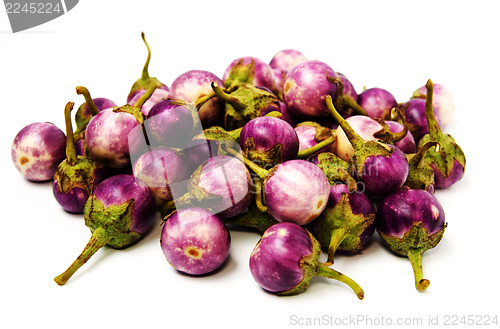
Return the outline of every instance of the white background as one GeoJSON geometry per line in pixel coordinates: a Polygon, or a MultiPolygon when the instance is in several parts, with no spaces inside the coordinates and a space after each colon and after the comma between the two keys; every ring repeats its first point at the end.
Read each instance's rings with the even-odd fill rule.
{"type": "MultiPolygon", "coordinates": [[[[473,321],[500,314],[496,300],[498,293],[498,235],[500,231],[498,205],[497,133],[499,128],[499,59],[498,34],[500,30],[495,1],[285,1],[107,1],[85,0],[61,18],[24,32],[12,34],[4,10],[0,14],[0,100],[3,125],[0,131],[2,170],[0,244],[0,328],[73,327],[154,328],[250,328],[260,326],[267,328],[299,327],[295,319],[321,318],[323,327],[334,327],[336,322],[369,317],[375,324],[405,318],[420,318],[425,328],[430,317],[443,324],[447,316],[473,316],[473,321]],[[234,58],[251,54],[268,62],[277,51],[287,48],[300,49],[308,58],[322,60],[349,77],[359,93],[364,86],[387,88],[402,102],[430,78],[448,87],[455,96],[456,116],[445,130],[453,135],[468,157],[465,177],[449,190],[435,192],[445,210],[448,227],[441,243],[423,256],[424,276],[432,282],[425,293],[415,291],[409,260],[394,255],[382,246],[377,236],[365,251],[355,256],[336,256],[335,268],[356,280],[365,289],[365,299],[360,301],[347,286],[331,280],[314,278],[306,293],[292,297],[277,297],[260,290],[248,270],[248,257],[259,237],[258,233],[233,230],[230,257],[223,269],[211,276],[195,278],[179,274],[165,260],[159,245],[160,221],[143,241],[125,250],[102,249],[62,288],[53,281],[78,255],[90,236],[81,216],[65,213],[53,199],[50,183],[35,184],[27,181],[17,172],[10,158],[10,147],[15,134],[28,123],[49,120],[64,129],[63,108],[67,101],[84,102],[73,90],[78,84],[88,87],[94,97],[107,97],[122,105],[131,85],[140,75],[147,54],[139,34],[145,32],[153,53],[149,72],[168,85],[180,74],[191,69],[209,70],[220,76],[234,58]]],[[[369,322],[359,321],[355,327],[369,326],[369,322]]]]}

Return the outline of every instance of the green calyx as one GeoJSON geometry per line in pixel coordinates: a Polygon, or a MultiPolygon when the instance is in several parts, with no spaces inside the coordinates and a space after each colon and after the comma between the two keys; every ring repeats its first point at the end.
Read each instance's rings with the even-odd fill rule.
{"type": "Polygon", "coordinates": [[[127,113],[133,116],[141,126],[142,124],[143,126],[145,118],[144,115],[141,111],[142,107],[148,99],[152,96],[154,92],[159,86],[158,82],[151,81],[147,88],[146,92],[138,99],[134,105],[125,104],[125,105],[118,107],[113,109],[114,112],[122,112],[127,113]]]}
{"type": "Polygon", "coordinates": [[[321,245],[311,233],[306,230],[311,240],[313,249],[311,254],[303,257],[301,260],[299,265],[304,274],[303,278],[297,286],[289,290],[278,293],[278,295],[283,296],[295,295],[304,292],[308,287],[312,278],[315,276],[324,277],[342,282],[350,287],[356,294],[360,300],[364,298],[364,292],[360,286],[353,280],[347,276],[333,269],[326,266],[319,261],[319,259],[321,252],[321,245]]]}
{"type": "Polygon", "coordinates": [[[379,231],[379,234],[387,246],[394,252],[399,255],[408,257],[412,265],[415,281],[415,286],[417,290],[421,291],[426,290],[430,283],[428,279],[423,279],[422,268],[422,255],[424,252],[437,246],[442,238],[447,224],[439,231],[431,235],[428,232],[421,222],[414,222],[409,231],[401,238],[387,235],[379,231]]]}
{"type": "Polygon", "coordinates": [[[366,112],[353,98],[349,96],[344,94],[344,86],[343,82],[341,78],[337,76],[335,77],[330,77],[327,73],[326,78],[329,82],[335,83],[337,86],[337,96],[335,100],[333,100],[335,107],[340,111],[344,113],[350,113],[348,114],[354,113],[354,114],[367,116],[366,112]]]}
{"type": "Polygon", "coordinates": [[[107,244],[114,248],[120,249],[126,247],[139,239],[141,235],[136,232],[130,231],[132,224],[132,214],[134,202],[134,198],[119,205],[113,205],[105,208],[101,201],[94,195],[91,195],[85,206],[84,213],[85,225],[92,231],[93,231],[101,227],[105,229],[106,234],[109,238],[107,244]]]}
{"type": "Polygon", "coordinates": [[[216,96],[225,103],[224,129],[233,130],[242,127],[251,120],[260,116],[262,110],[266,110],[270,106],[279,102],[278,98],[272,93],[268,91],[260,89],[248,83],[241,84],[230,93],[223,91],[216,82],[212,82],[212,88],[216,96]]]}
{"type": "Polygon", "coordinates": [[[422,189],[428,191],[431,186],[435,184],[434,177],[434,172],[433,168],[428,165],[424,160],[425,155],[429,152],[436,152],[432,148],[438,147],[439,143],[430,141],[423,145],[417,153],[413,154],[406,154],[409,166],[409,171],[407,179],[404,185],[412,189],[422,189]]]}
{"type": "Polygon", "coordinates": [[[351,207],[348,194],[343,192],[341,197],[337,204],[332,208],[327,208],[316,220],[318,227],[318,233],[317,238],[319,242],[324,248],[328,248],[328,259],[326,264],[333,264],[334,260],[334,255],[337,250],[353,252],[357,252],[364,247],[361,242],[360,236],[368,227],[374,223],[375,217],[375,213],[367,215],[359,214],[354,214],[351,207]]]}
{"type": "Polygon", "coordinates": [[[334,185],[338,183],[344,183],[348,185],[350,193],[356,189],[356,180],[351,176],[349,163],[348,163],[339,157],[335,154],[330,152],[326,152],[318,154],[317,158],[318,162],[318,166],[325,174],[328,180],[330,185],[334,185]]]}
{"type": "Polygon", "coordinates": [[[243,154],[246,158],[255,163],[265,168],[272,167],[282,162],[282,156],[283,144],[276,144],[271,148],[267,150],[260,150],[256,148],[253,137],[250,137],[245,140],[243,147],[243,154]]]}
{"type": "Polygon", "coordinates": [[[101,201],[95,195],[91,195],[87,201],[84,211],[84,217],[86,226],[91,230],[92,236],[82,252],[66,271],[53,279],[58,285],[64,285],[78,269],[82,266],[101,248],[107,244],[114,248],[123,248],[135,242],[140,238],[140,234],[136,232],[130,231],[132,223],[132,213],[134,202],[134,198],[120,205],[115,205],[105,208],[101,201]]]}
{"type": "Polygon", "coordinates": [[[53,178],[57,183],[57,188],[59,192],[68,193],[74,188],[80,188],[89,194],[92,192],[96,176],[94,172],[98,169],[103,168],[103,165],[93,159],[82,156],[77,156],[77,161],[73,164],[69,164],[68,160],[65,160],[59,164],[53,178]]]}
{"type": "Polygon", "coordinates": [[[204,129],[203,133],[202,133],[198,136],[207,140],[216,140],[225,141],[238,142],[241,132],[242,128],[238,128],[233,130],[226,130],[223,128],[219,126],[213,126],[206,129],[204,129]]]}
{"type": "Polygon", "coordinates": [[[155,77],[150,77],[148,70],[151,57],[151,50],[145,38],[145,34],[141,31],[141,37],[147,49],[148,53],[147,58],[145,64],[143,68],[141,77],[133,84],[129,93],[129,98],[131,98],[130,96],[134,95],[137,91],[142,90],[148,89],[148,88],[152,82],[156,85],[160,86],[164,85],[155,77]]]}
{"type": "Polygon", "coordinates": [[[389,127],[384,120],[380,119],[375,119],[382,127],[382,129],[375,133],[373,136],[382,140],[386,143],[395,145],[394,144],[403,139],[408,133],[409,127],[405,117],[402,113],[401,109],[395,107],[391,112],[391,114],[397,113],[397,116],[401,119],[403,126],[403,130],[395,133],[391,131],[389,127]]]}
{"type": "Polygon", "coordinates": [[[240,59],[231,69],[227,78],[224,82],[226,88],[230,89],[235,88],[242,84],[252,84],[254,79],[255,71],[255,60],[252,59],[249,64],[244,64],[244,59],[240,59]]]}
{"type": "Polygon", "coordinates": [[[429,133],[423,136],[418,145],[418,149],[422,148],[427,142],[435,142],[439,143],[439,150],[435,152],[427,152],[424,161],[429,165],[433,165],[445,178],[449,176],[453,168],[455,159],[463,168],[465,168],[466,162],[465,156],[462,150],[451,135],[442,133],[433,111],[433,92],[434,88],[431,80],[428,80],[426,86],[427,90],[427,94],[425,108],[428,125],[429,129],[429,133]]]}

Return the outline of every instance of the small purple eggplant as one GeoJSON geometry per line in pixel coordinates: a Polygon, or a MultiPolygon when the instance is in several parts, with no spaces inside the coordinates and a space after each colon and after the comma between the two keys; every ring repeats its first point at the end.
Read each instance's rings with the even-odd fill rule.
{"type": "Polygon", "coordinates": [[[104,110],[93,116],[89,122],[85,131],[85,140],[88,153],[93,158],[109,167],[121,169],[130,167],[131,163],[130,156],[131,151],[138,152],[130,149],[129,136],[136,138],[142,137],[130,133],[137,132],[134,128],[140,125],[143,128],[144,116],[140,109],[144,103],[153,94],[157,87],[153,81],[147,91],[133,106],[126,104],[120,107],[104,110]]]}
{"type": "MultiPolygon", "coordinates": [[[[444,127],[449,124],[452,119],[454,115],[455,107],[454,99],[452,94],[443,84],[434,83],[433,106],[436,117],[440,119],[440,126],[444,127]]],[[[426,99],[427,90],[426,86],[422,86],[413,93],[412,99],[426,99]]]]}
{"type": "Polygon", "coordinates": [[[338,89],[337,84],[329,79],[338,77],[330,66],[323,62],[316,60],[309,60],[296,65],[288,73],[285,79],[283,89],[284,101],[290,113],[297,117],[305,119],[318,119],[330,115],[325,104],[325,99],[328,94],[334,99],[337,99],[338,89]]]}
{"type": "Polygon", "coordinates": [[[313,163],[303,160],[298,159],[286,161],[275,166],[269,170],[264,169],[235,151],[227,150],[233,155],[237,157],[241,160],[253,171],[261,178],[264,189],[264,199],[267,210],[278,222],[292,222],[300,225],[304,225],[312,221],[319,216],[326,206],[329,195],[329,185],[328,180],[323,171],[313,163]]]}
{"type": "Polygon", "coordinates": [[[181,196],[187,192],[187,180],[191,174],[189,166],[186,165],[186,159],[181,152],[165,147],[156,147],[140,156],[133,166],[133,175],[138,178],[148,185],[154,196],[157,207],[161,206],[165,203],[181,196]]]}
{"type": "Polygon", "coordinates": [[[223,218],[229,218],[240,214],[247,209],[252,200],[252,182],[250,174],[244,163],[234,157],[225,155],[215,155],[204,161],[192,175],[188,183],[188,192],[181,197],[166,203],[162,208],[162,215],[167,215],[171,209],[175,208],[180,209],[194,207],[202,207],[207,209],[223,218]]]}
{"type": "Polygon", "coordinates": [[[293,68],[294,66],[309,59],[301,52],[297,50],[293,49],[285,49],[276,53],[271,60],[269,64],[271,68],[275,69],[279,69],[286,72],[293,68]]]}
{"type": "Polygon", "coordinates": [[[145,38],[145,34],[141,31],[141,37],[147,49],[148,53],[147,58],[145,64],[143,68],[142,75],[132,86],[130,91],[127,97],[127,103],[130,104],[131,100],[136,94],[142,90],[147,90],[152,83],[160,87],[158,88],[168,92],[169,88],[164,84],[158,81],[158,79],[154,77],[150,77],[148,70],[151,57],[151,50],[145,38]]]}
{"type": "Polygon", "coordinates": [[[299,139],[293,127],[285,121],[275,117],[265,116],[253,119],[246,124],[241,131],[239,142],[244,156],[250,160],[257,163],[262,166],[273,166],[279,163],[295,158],[299,150],[299,139]]]}
{"type": "Polygon", "coordinates": [[[360,106],[364,109],[368,116],[375,118],[388,119],[393,108],[399,106],[394,96],[388,91],[384,89],[380,88],[370,88],[365,90],[358,95],[357,101],[360,106]]]}
{"type": "Polygon", "coordinates": [[[220,88],[217,82],[213,81],[211,84],[215,94],[219,99],[225,102],[224,128],[228,130],[232,130],[243,127],[248,122],[253,119],[261,116],[273,111],[279,111],[279,100],[269,89],[254,86],[250,84],[239,84],[237,88],[229,94],[220,88]]]}
{"type": "Polygon", "coordinates": [[[167,218],[163,226],[160,240],[161,248],[165,257],[172,267],[181,272],[193,275],[202,275],[210,273],[219,268],[225,261],[229,255],[231,240],[229,232],[226,226],[220,217],[213,213],[203,208],[185,208],[175,212],[167,218]]]}
{"type": "Polygon", "coordinates": [[[67,140],[66,149],[66,159],[59,164],[55,172],[52,187],[54,196],[56,200],[66,211],[74,213],[82,213],[87,200],[94,188],[108,176],[108,170],[101,164],[93,159],[77,155],[75,147],[74,136],[71,121],[71,112],[75,103],[69,102],[65,107],[64,112],[66,127],[67,140]]]}
{"type": "Polygon", "coordinates": [[[252,251],[249,262],[250,270],[256,282],[265,290],[282,296],[299,294],[306,290],[314,276],[330,278],[345,283],[354,291],[359,299],[364,299],[364,293],[362,289],[355,281],[341,273],[320,263],[321,246],[311,233],[295,223],[277,223],[266,230],[262,237],[252,251]]]}
{"type": "Polygon", "coordinates": [[[364,191],[369,195],[386,195],[402,187],[406,180],[409,172],[408,162],[404,153],[395,146],[386,144],[379,141],[366,141],[355,132],[349,124],[336,110],[332,102],[331,97],[327,97],[327,105],[333,116],[342,128],[354,148],[354,154],[350,161],[350,163],[358,179],[363,183],[364,191]]]}
{"type": "Polygon", "coordinates": [[[330,187],[330,194],[327,206],[323,212],[316,220],[311,223],[312,227],[312,232],[317,238],[322,247],[328,248],[328,259],[326,264],[333,264],[334,260],[334,255],[337,250],[355,253],[363,249],[367,244],[371,238],[375,230],[375,209],[371,201],[364,193],[358,191],[350,192],[347,184],[335,184],[330,187]]]}
{"type": "Polygon", "coordinates": [[[441,241],[446,227],[444,210],[436,197],[427,191],[416,189],[403,189],[385,197],[379,206],[376,214],[377,220],[377,230],[379,234],[388,247],[394,252],[399,255],[408,257],[412,265],[414,273],[416,289],[423,292],[430,284],[429,280],[423,278],[422,269],[422,254],[426,251],[435,247],[441,241]]]}
{"type": "Polygon", "coordinates": [[[224,115],[224,102],[216,97],[211,86],[211,82],[214,81],[220,85],[223,85],[223,81],[214,74],[208,71],[200,70],[192,70],[184,73],[177,77],[172,83],[169,96],[173,99],[178,99],[196,106],[202,126],[206,128],[213,126],[222,126],[224,115]]]}
{"type": "Polygon", "coordinates": [[[106,244],[117,249],[124,248],[139,240],[150,228],[153,222],[155,211],[154,197],[147,185],[143,182],[131,175],[120,174],[106,179],[97,186],[87,201],[84,212],[85,225],[91,230],[92,235],[88,243],[80,255],[65,272],[53,279],[58,285],[64,285],[76,271],[90,259],[92,255],[106,244]]]}
{"type": "Polygon", "coordinates": [[[53,124],[48,122],[36,122],[28,125],[21,129],[15,137],[11,147],[11,157],[15,166],[22,175],[27,179],[31,181],[47,181],[53,179],[57,166],[66,158],[66,137],[63,131],[53,124]]]}
{"type": "Polygon", "coordinates": [[[150,143],[156,146],[162,146],[178,148],[184,147],[192,140],[199,119],[197,112],[193,105],[188,104],[182,101],[178,101],[170,99],[166,99],[157,103],[152,107],[144,124],[150,143]]]}
{"type": "Polygon", "coordinates": [[[226,88],[234,88],[242,84],[249,84],[256,86],[265,87],[275,93],[278,89],[275,83],[274,73],[271,67],[266,63],[260,59],[252,56],[244,56],[236,59],[232,61],[223,74],[222,79],[226,88]]]}
{"type": "Polygon", "coordinates": [[[433,82],[429,79],[426,85],[427,89],[426,110],[426,115],[430,133],[423,136],[418,145],[418,149],[422,148],[427,142],[435,142],[439,143],[439,150],[435,152],[426,152],[424,159],[425,163],[434,169],[434,174],[435,188],[440,189],[446,188],[456,183],[463,177],[466,164],[466,159],[462,150],[451,135],[442,132],[434,115],[433,106],[433,82]]]}

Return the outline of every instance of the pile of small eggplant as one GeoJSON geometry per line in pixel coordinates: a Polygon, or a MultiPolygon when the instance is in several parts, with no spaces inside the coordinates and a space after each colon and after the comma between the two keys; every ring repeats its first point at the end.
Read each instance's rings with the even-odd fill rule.
{"type": "Polygon", "coordinates": [[[282,296],[303,293],[313,276],[332,278],[347,284],[361,300],[365,292],[354,280],[332,268],[337,251],[355,256],[365,248],[376,230],[388,248],[398,255],[408,257],[413,268],[416,289],[423,292],[431,283],[422,275],[422,253],[438,245],[447,225],[443,208],[434,194],[435,189],[445,189],[459,181],[465,173],[465,155],[453,138],[442,130],[452,119],[455,105],[451,93],[442,85],[429,80],[406,101],[399,103],[389,91],[381,88],[366,88],[359,94],[347,77],[320,60],[309,60],[302,52],[289,49],[280,51],[267,63],[255,57],[241,57],[230,63],[221,78],[208,71],[192,70],[178,76],[169,87],[149,75],[150,49],[142,33],[148,54],[141,76],[133,85],[122,107],[108,98],[92,98],[88,88],[77,86],[75,92],[86,99],[73,116],[74,102],[64,106],[65,132],[49,122],[31,123],[18,133],[12,144],[12,160],[19,171],[30,181],[51,181],[54,198],[66,212],[83,214],[85,224],[92,233],[89,242],[74,262],[54,280],[61,286],[104,245],[120,249],[138,242],[148,233],[158,212],[163,220],[160,245],[166,259],[177,271],[195,276],[213,273],[227,260],[231,243],[230,228],[246,227],[263,235],[249,256],[249,268],[256,282],[265,290],[282,296]],[[319,261],[323,252],[327,253],[327,261],[319,261]]]}

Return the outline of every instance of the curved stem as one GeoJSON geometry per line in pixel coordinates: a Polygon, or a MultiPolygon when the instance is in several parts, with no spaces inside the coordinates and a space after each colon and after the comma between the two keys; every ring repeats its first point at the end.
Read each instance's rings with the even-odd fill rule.
{"type": "Polygon", "coordinates": [[[201,97],[195,101],[195,105],[198,111],[200,109],[205,103],[217,95],[214,94],[216,93],[212,91],[202,97],[201,97]]]}
{"type": "Polygon", "coordinates": [[[74,104],[73,102],[68,102],[64,110],[65,117],[66,135],[66,156],[68,164],[73,165],[77,162],[77,155],[75,147],[75,142],[74,135],[72,127],[71,118],[71,112],[73,108],[74,104]]]}
{"type": "Polygon", "coordinates": [[[328,257],[327,262],[324,263],[325,266],[329,266],[333,264],[334,262],[334,255],[342,241],[347,237],[347,229],[345,228],[337,228],[339,229],[334,229],[331,234],[330,243],[328,249],[328,257]]]}
{"type": "Polygon", "coordinates": [[[229,148],[225,148],[225,151],[238,159],[243,162],[262,179],[264,179],[269,173],[269,171],[259,166],[239,153],[233,149],[229,148]]]}
{"type": "Polygon", "coordinates": [[[361,115],[368,116],[368,115],[364,109],[351,97],[347,95],[343,95],[341,99],[341,104],[345,107],[351,108],[355,113],[356,114],[361,115]]]}
{"type": "Polygon", "coordinates": [[[423,278],[422,265],[422,252],[418,249],[409,249],[407,255],[411,263],[413,269],[415,281],[415,286],[418,291],[423,291],[428,288],[430,284],[429,280],[423,278]]]}
{"type": "Polygon", "coordinates": [[[85,99],[86,104],[88,108],[88,109],[92,116],[93,116],[100,112],[99,111],[92,99],[88,90],[88,89],[82,86],[77,86],[76,89],[76,91],[78,95],[83,95],[85,99]]]}
{"type": "Polygon", "coordinates": [[[364,145],[365,141],[360,137],[343,117],[338,113],[333,104],[331,95],[327,95],[326,100],[326,104],[328,109],[334,118],[339,124],[345,133],[347,137],[351,143],[354,149],[356,150],[360,148],[364,145]]]}
{"type": "Polygon", "coordinates": [[[148,53],[146,61],[142,71],[142,75],[141,78],[142,80],[146,80],[149,78],[150,78],[148,71],[148,69],[151,57],[151,51],[149,46],[145,38],[145,36],[144,32],[141,32],[141,37],[143,40],[147,48],[148,53]]]}
{"type": "Polygon", "coordinates": [[[146,91],[136,102],[133,106],[138,108],[141,109],[145,102],[152,96],[156,89],[157,88],[159,87],[159,84],[153,81],[151,81],[146,91]]]}
{"type": "Polygon", "coordinates": [[[353,280],[347,276],[339,272],[320,263],[318,266],[318,271],[315,276],[330,278],[341,282],[347,284],[356,294],[361,301],[364,297],[364,292],[362,288],[353,280]]]}
{"type": "Polygon", "coordinates": [[[296,158],[301,159],[303,159],[313,155],[315,153],[319,151],[323,148],[332,144],[336,141],[336,136],[331,135],[333,136],[331,136],[325,140],[311,147],[304,150],[299,151],[296,158]]]}
{"type": "Polygon", "coordinates": [[[415,168],[419,168],[422,163],[425,157],[425,154],[433,147],[438,147],[440,143],[431,141],[426,143],[421,147],[421,148],[409,161],[413,166],[415,168]]]}
{"type": "Polygon", "coordinates": [[[211,85],[211,86],[214,92],[217,97],[225,102],[226,102],[233,106],[237,111],[243,111],[247,106],[238,99],[224,92],[219,86],[217,82],[213,81],[212,80],[211,85]]]}
{"type": "Polygon", "coordinates": [[[442,133],[434,113],[433,108],[433,98],[434,86],[431,80],[429,79],[426,84],[426,88],[427,90],[425,108],[427,123],[428,123],[429,133],[432,139],[433,140],[437,140],[441,137],[442,133]]]}
{"type": "Polygon", "coordinates": [[[262,181],[258,178],[256,177],[254,181],[255,187],[255,193],[256,193],[255,197],[256,205],[258,210],[264,213],[267,212],[268,208],[263,204],[262,195],[262,181]]]}
{"type": "Polygon", "coordinates": [[[86,246],[82,252],[78,257],[70,266],[67,270],[58,276],[54,278],[55,282],[60,285],[64,285],[78,269],[88,261],[91,257],[94,254],[108,242],[110,238],[106,233],[104,228],[99,227],[94,230],[89,241],[86,246]]]}

